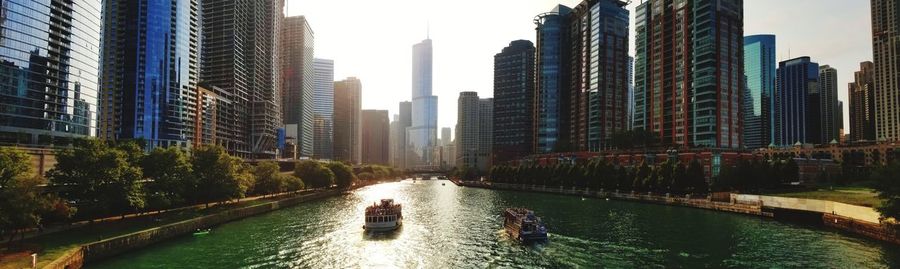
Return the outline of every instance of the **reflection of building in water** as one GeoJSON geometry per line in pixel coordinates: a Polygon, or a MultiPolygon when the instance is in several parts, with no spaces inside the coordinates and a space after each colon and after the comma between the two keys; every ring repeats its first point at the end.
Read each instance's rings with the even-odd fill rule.
{"type": "Polygon", "coordinates": [[[100,0],[87,0],[77,5],[50,5],[30,0],[10,0],[0,5],[0,13],[4,17],[0,22],[0,30],[4,31],[0,38],[0,144],[40,145],[65,144],[73,138],[96,135],[97,124],[95,114],[97,110],[100,27],[100,0]],[[35,21],[34,17],[46,19],[35,21]]]}

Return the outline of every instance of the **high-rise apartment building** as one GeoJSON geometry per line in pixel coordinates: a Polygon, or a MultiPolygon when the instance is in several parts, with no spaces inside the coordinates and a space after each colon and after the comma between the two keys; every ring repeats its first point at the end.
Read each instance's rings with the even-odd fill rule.
{"type": "Polygon", "coordinates": [[[800,57],[779,63],[774,100],[774,135],[772,143],[777,146],[782,147],[791,146],[797,144],[821,144],[822,133],[821,120],[819,73],[819,65],[811,61],[809,57],[800,57]]]}
{"type": "Polygon", "coordinates": [[[874,70],[875,66],[873,62],[861,62],[859,71],[856,71],[854,75],[855,80],[849,84],[849,91],[848,95],[850,100],[849,108],[850,114],[850,141],[854,142],[859,141],[875,141],[877,138],[875,124],[875,99],[874,70]]]}
{"type": "Polygon", "coordinates": [[[819,75],[820,97],[819,102],[821,121],[821,131],[819,141],[822,143],[840,142],[840,131],[842,123],[839,121],[843,112],[839,108],[838,92],[837,88],[837,70],[828,65],[823,65],[819,67],[819,75]]]}
{"type": "MultiPolygon", "coordinates": [[[[559,4],[552,11],[538,15],[535,19],[537,37],[536,38],[535,75],[534,118],[533,153],[547,153],[562,150],[568,147],[568,118],[567,114],[569,110],[569,74],[568,61],[570,53],[569,46],[568,18],[571,13],[571,8],[559,4]]],[[[457,155],[460,155],[462,150],[457,145],[457,155]]]]}
{"type": "Polygon", "coordinates": [[[744,125],[743,132],[745,148],[752,150],[767,147],[771,143],[772,131],[772,96],[775,91],[775,84],[777,64],[776,59],[776,35],[752,35],[744,38],[744,72],[746,76],[746,87],[743,98],[743,121],[744,125]]]}
{"type": "Polygon", "coordinates": [[[361,110],[361,163],[367,164],[389,165],[390,161],[389,156],[390,147],[389,134],[390,134],[388,112],[387,110],[361,110]]]}
{"type": "Polygon", "coordinates": [[[413,46],[412,69],[412,124],[408,131],[407,137],[408,141],[407,147],[410,154],[406,161],[408,168],[432,168],[437,165],[434,160],[434,149],[437,145],[437,96],[432,95],[432,75],[433,51],[431,39],[427,39],[413,46]]]}
{"type": "Polygon", "coordinates": [[[874,62],[874,96],[876,139],[880,141],[895,141],[900,140],[900,67],[900,18],[900,2],[896,0],[871,0],[872,39],[874,62]]]}
{"type": "Polygon", "coordinates": [[[741,110],[744,89],[743,36],[743,0],[648,0],[637,6],[636,16],[635,111],[634,128],[646,130],[658,137],[662,145],[685,147],[701,146],[719,148],[740,148],[743,144],[741,110]]]}
{"type": "Polygon", "coordinates": [[[333,138],[334,82],[334,61],[326,59],[314,59],[313,64],[314,73],[313,92],[313,147],[314,149],[313,156],[318,159],[333,159],[333,153],[332,155],[333,146],[332,142],[333,138]]]}
{"type": "Polygon", "coordinates": [[[355,164],[361,163],[361,102],[361,92],[362,86],[360,80],[354,77],[351,77],[344,80],[334,82],[334,129],[333,150],[334,160],[348,162],[355,164]]]}
{"type": "MultiPolygon", "coordinates": [[[[534,107],[532,102],[534,98],[534,65],[535,49],[532,42],[525,40],[518,40],[510,43],[510,45],[494,56],[494,86],[493,93],[494,97],[493,108],[493,149],[494,163],[501,163],[520,159],[531,154],[534,133],[533,120],[534,107]]],[[[449,139],[449,128],[445,128],[447,134],[442,139],[446,144],[449,139]]]]}
{"type": "Polygon", "coordinates": [[[312,157],[314,153],[314,102],[317,74],[314,65],[314,33],[309,23],[304,16],[294,16],[285,18],[282,30],[282,67],[283,77],[282,112],[284,124],[296,124],[297,128],[298,157],[312,157]]]}
{"type": "Polygon", "coordinates": [[[493,126],[491,122],[493,118],[492,114],[493,104],[492,99],[480,99],[476,92],[461,92],[458,101],[458,114],[456,130],[456,166],[476,169],[483,173],[487,172],[491,167],[492,130],[493,126]]]}
{"type": "Polygon", "coordinates": [[[80,0],[78,4],[43,1],[3,1],[0,5],[0,30],[3,41],[0,45],[0,143],[44,146],[54,144],[62,146],[68,144],[72,138],[98,135],[98,101],[100,88],[97,74],[100,67],[102,0],[80,0]]]}
{"type": "Polygon", "coordinates": [[[236,132],[234,140],[223,144],[230,153],[239,157],[263,159],[275,158],[278,129],[283,128],[281,112],[281,56],[280,43],[284,0],[235,1],[231,0],[203,0],[200,11],[203,15],[201,31],[202,40],[200,81],[205,85],[212,87],[218,87],[232,96],[231,104],[235,111],[237,125],[242,127],[236,132]]]}

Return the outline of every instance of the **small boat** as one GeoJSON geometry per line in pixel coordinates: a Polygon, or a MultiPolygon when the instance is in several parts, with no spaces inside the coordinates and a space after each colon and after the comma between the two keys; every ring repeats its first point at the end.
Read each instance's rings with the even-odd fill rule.
{"type": "Polygon", "coordinates": [[[535,216],[534,212],[531,210],[523,208],[507,208],[504,213],[504,228],[511,237],[525,243],[540,241],[546,241],[548,238],[547,229],[539,217],[535,216]]]}
{"type": "Polygon", "coordinates": [[[445,186],[447,184],[443,183],[442,182],[442,186],[445,186]]]}
{"type": "Polygon", "coordinates": [[[392,231],[398,229],[402,224],[402,205],[394,203],[393,199],[382,199],[379,204],[374,204],[366,208],[365,215],[365,224],[363,227],[366,231],[381,232],[392,231]]]}
{"type": "Polygon", "coordinates": [[[198,229],[197,231],[192,234],[195,236],[204,236],[209,234],[211,230],[212,229],[198,229]]]}

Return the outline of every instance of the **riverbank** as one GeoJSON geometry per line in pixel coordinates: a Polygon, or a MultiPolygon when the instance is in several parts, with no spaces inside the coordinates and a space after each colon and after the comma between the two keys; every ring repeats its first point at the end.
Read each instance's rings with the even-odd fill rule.
{"type": "Polygon", "coordinates": [[[358,184],[348,190],[342,189],[333,189],[319,190],[303,194],[286,196],[273,200],[238,208],[231,209],[160,226],[142,230],[135,232],[111,237],[93,242],[82,244],[67,250],[56,258],[40,260],[41,256],[38,256],[37,268],[63,269],[81,268],[85,264],[141,248],[173,238],[190,234],[201,229],[206,229],[226,223],[296,205],[304,202],[318,200],[343,194],[347,191],[388,181],[378,181],[358,184]]]}
{"type": "Polygon", "coordinates": [[[887,223],[881,221],[877,212],[870,207],[863,207],[829,201],[795,198],[752,195],[732,194],[727,198],[728,202],[715,201],[708,197],[697,198],[688,196],[684,197],[662,196],[649,194],[611,192],[603,191],[592,191],[588,189],[564,188],[548,188],[544,186],[498,183],[450,180],[458,186],[503,190],[533,192],[616,200],[652,203],[666,205],[689,207],[782,219],[798,219],[808,223],[832,228],[881,241],[900,245],[900,234],[895,224],[887,223]]]}

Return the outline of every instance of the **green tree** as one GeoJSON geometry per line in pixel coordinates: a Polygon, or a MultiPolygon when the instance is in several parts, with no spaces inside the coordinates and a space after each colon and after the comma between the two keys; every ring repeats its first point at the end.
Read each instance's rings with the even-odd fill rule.
{"type": "Polygon", "coordinates": [[[124,214],[143,208],[145,204],[143,188],[140,182],[143,178],[141,168],[130,163],[127,154],[121,150],[109,147],[105,142],[93,139],[77,140],[74,148],[57,151],[56,157],[58,163],[52,170],[48,171],[48,177],[52,185],[65,186],[68,190],[61,196],[71,202],[86,217],[94,217],[103,215],[124,214]]]}
{"type": "Polygon", "coordinates": [[[243,198],[247,192],[254,184],[254,179],[248,166],[239,158],[233,157],[226,153],[224,148],[220,146],[215,145],[211,146],[203,146],[193,151],[192,165],[194,173],[198,183],[198,187],[195,192],[195,200],[208,204],[212,202],[220,202],[243,198]]]}
{"type": "Polygon", "coordinates": [[[335,183],[335,176],[333,172],[319,162],[306,160],[298,162],[295,167],[294,176],[298,177],[304,180],[308,187],[317,188],[325,188],[329,187],[335,183]]]}
{"type": "Polygon", "coordinates": [[[275,161],[262,161],[253,170],[253,174],[255,178],[254,185],[252,191],[254,194],[261,195],[277,194],[285,191],[288,183],[288,179],[280,173],[280,167],[275,161]]]}
{"type": "Polygon", "coordinates": [[[186,153],[177,147],[170,147],[168,148],[157,148],[150,152],[147,156],[142,158],[142,169],[145,177],[149,180],[146,185],[146,196],[148,207],[155,209],[164,209],[179,205],[184,204],[197,187],[196,177],[194,177],[190,160],[186,153]]]}
{"type": "MultiPolygon", "coordinates": [[[[37,227],[41,223],[43,215],[53,211],[55,205],[62,202],[53,196],[41,192],[40,186],[46,183],[43,177],[35,173],[30,165],[30,157],[24,152],[11,148],[0,147],[0,213],[0,235],[9,234],[9,241],[13,240],[19,230],[37,227]]],[[[70,216],[73,212],[66,207],[63,211],[64,217],[70,216]]]]}
{"type": "Polygon", "coordinates": [[[687,169],[686,176],[686,186],[688,186],[690,192],[696,194],[702,194],[708,192],[708,186],[702,164],[698,160],[693,160],[689,165],[687,169]]]}
{"type": "Polygon", "coordinates": [[[878,193],[878,197],[885,201],[877,209],[883,217],[888,218],[900,219],[900,180],[897,179],[900,174],[900,161],[894,161],[891,164],[877,168],[872,173],[871,177],[875,182],[876,190],[878,193]]]}
{"type": "Polygon", "coordinates": [[[286,191],[295,192],[305,189],[305,183],[299,178],[295,176],[291,175],[283,175],[285,178],[285,185],[286,191]]]}
{"type": "MultiPolygon", "coordinates": [[[[356,175],[355,176],[350,167],[342,163],[336,162],[332,162],[327,164],[327,168],[332,172],[334,176],[334,180],[336,185],[341,188],[348,188],[355,184],[358,179],[356,175]]],[[[383,169],[379,172],[384,173],[384,177],[387,177],[390,173],[387,169],[383,169]]]]}

